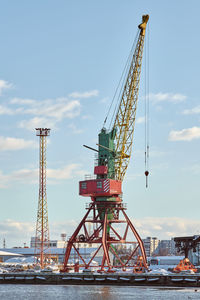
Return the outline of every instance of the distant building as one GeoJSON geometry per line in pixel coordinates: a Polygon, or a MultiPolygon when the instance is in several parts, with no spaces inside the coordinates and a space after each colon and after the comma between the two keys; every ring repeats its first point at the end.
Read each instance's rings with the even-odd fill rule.
{"type": "MultiPolygon", "coordinates": [[[[63,240],[50,240],[50,248],[62,248],[62,249],[67,247],[67,241],[62,239],[63,240]]],[[[84,248],[94,248],[97,246],[94,244],[80,243],[78,242],[75,244],[76,248],[81,248],[79,247],[84,248]]],[[[35,248],[36,240],[36,238],[35,237],[31,237],[30,246],[30,248],[35,248]]],[[[40,242],[38,241],[37,243],[39,244],[40,242]]]]}
{"type": "MultiPolygon", "coordinates": [[[[25,258],[27,257],[34,256],[35,254],[35,248],[13,247],[15,248],[8,248],[4,249],[0,248],[0,254],[2,250],[3,251],[9,252],[9,254],[8,255],[4,255],[4,261],[10,258],[10,254],[11,252],[12,253],[12,257],[24,256],[25,258]]],[[[51,248],[50,249],[50,253],[52,257],[60,263],[63,263],[65,254],[65,248],[59,248],[53,247],[51,248]]],[[[91,259],[91,253],[92,253],[98,249],[96,248],[84,248],[83,247],[79,248],[80,255],[85,259],[91,259]]],[[[80,260],[75,250],[73,248],[71,254],[70,259],[70,263],[73,262],[80,260]]]]}
{"type": "Polygon", "coordinates": [[[156,253],[157,255],[164,256],[170,255],[174,255],[178,254],[176,252],[175,243],[173,239],[169,240],[160,240],[156,253]]]}
{"type": "Polygon", "coordinates": [[[158,240],[158,238],[156,237],[148,237],[145,239],[143,239],[143,241],[147,257],[154,256],[168,256],[177,255],[177,252],[175,247],[175,243],[173,239],[169,240],[158,240]]]}
{"type": "MultiPolygon", "coordinates": [[[[30,247],[16,247],[10,248],[0,249],[0,251],[7,251],[9,255],[4,255],[4,260],[10,259],[10,255],[17,257],[23,255],[21,256],[27,257],[34,256],[35,254],[35,248],[36,238],[31,236],[30,247]]],[[[50,245],[49,252],[53,258],[61,263],[63,262],[67,245],[67,241],[65,240],[66,236],[64,236],[62,240],[50,240],[50,245]]],[[[92,253],[97,250],[97,245],[95,244],[90,244],[89,247],[87,243],[82,243],[76,242],[75,247],[80,250],[79,251],[82,257],[87,260],[87,259],[91,259],[91,253],[92,253]]],[[[72,249],[70,259],[71,262],[78,261],[79,259],[78,255],[74,249],[72,249]]]]}
{"type": "MultiPolygon", "coordinates": [[[[0,262],[3,262],[8,259],[12,257],[16,257],[23,256],[21,254],[17,253],[8,252],[0,250],[0,262]]],[[[4,247],[3,249],[5,249],[4,247]]]]}
{"type": "Polygon", "coordinates": [[[183,256],[156,256],[149,259],[149,262],[151,266],[156,265],[160,265],[164,266],[166,265],[171,267],[175,267],[180,261],[181,260],[185,257],[183,256]]]}
{"type": "MultiPolygon", "coordinates": [[[[53,248],[62,248],[66,247],[66,242],[62,240],[50,240],[50,247],[53,248]]],[[[35,237],[31,237],[30,246],[30,248],[35,248],[36,243],[36,239],[35,237]]],[[[37,243],[39,244],[39,240],[37,243]]]]}
{"type": "Polygon", "coordinates": [[[156,252],[156,250],[159,244],[159,239],[158,241],[157,237],[148,237],[145,239],[143,239],[143,241],[147,257],[149,257],[155,254],[156,252]]]}

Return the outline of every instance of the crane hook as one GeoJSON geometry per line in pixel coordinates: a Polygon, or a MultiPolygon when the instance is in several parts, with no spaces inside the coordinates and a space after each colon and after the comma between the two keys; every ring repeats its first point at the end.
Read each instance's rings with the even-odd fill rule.
{"type": "Polygon", "coordinates": [[[145,172],[146,180],[146,189],[148,186],[148,179],[149,171],[146,170],[145,172]]]}

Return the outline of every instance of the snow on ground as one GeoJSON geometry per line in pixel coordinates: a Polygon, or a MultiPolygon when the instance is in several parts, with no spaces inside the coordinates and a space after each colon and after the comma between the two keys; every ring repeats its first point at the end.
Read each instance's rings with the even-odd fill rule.
{"type": "Polygon", "coordinates": [[[150,265],[149,268],[151,271],[148,273],[153,274],[161,274],[166,275],[171,273],[173,272],[171,272],[167,269],[172,269],[176,267],[176,265],[150,265]]]}
{"type": "Polygon", "coordinates": [[[4,273],[8,273],[8,270],[3,269],[5,268],[0,268],[0,274],[4,273]]]}
{"type": "Polygon", "coordinates": [[[170,272],[165,269],[161,268],[157,268],[157,269],[152,270],[147,274],[155,274],[168,275],[170,273],[172,272],[170,272]]]}
{"type": "Polygon", "coordinates": [[[10,263],[21,264],[33,264],[34,262],[34,256],[29,256],[31,257],[19,257],[11,258],[5,261],[5,263],[9,263],[10,265],[10,263]]]}

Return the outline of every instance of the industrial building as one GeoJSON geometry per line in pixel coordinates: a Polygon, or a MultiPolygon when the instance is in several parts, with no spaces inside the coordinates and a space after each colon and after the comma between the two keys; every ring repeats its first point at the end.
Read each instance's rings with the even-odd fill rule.
{"type": "MultiPolygon", "coordinates": [[[[50,248],[62,248],[66,247],[66,241],[60,240],[50,240],[49,243],[50,248]]],[[[36,242],[36,237],[31,237],[30,246],[30,248],[35,248],[36,242]]]]}
{"type": "Polygon", "coordinates": [[[156,250],[158,247],[160,241],[156,238],[158,237],[146,237],[146,239],[143,239],[144,246],[147,257],[149,257],[155,254],[156,250]]]}
{"type": "Polygon", "coordinates": [[[177,253],[175,246],[175,242],[174,242],[173,238],[170,240],[161,240],[159,243],[157,251],[158,254],[163,256],[166,255],[176,255],[177,253]]]}
{"type": "Polygon", "coordinates": [[[170,240],[160,240],[156,237],[146,237],[143,241],[147,257],[154,256],[168,256],[177,255],[177,252],[175,247],[175,243],[173,239],[173,238],[170,240]]]}
{"type": "MultiPolygon", "coordinates": [[[[12,248],[0,249],[0,254],[2,250],[3,256],[0,255],[1,258],[2,256],[2,260],[5,261],[11,258],[11,256],[14,257],[24,256],[25,257],[33,257],[35,253],[35,249],[34,247],[30,248],[26,247],[14,247],[16,248],[12,248]]],[[[49,247],[49,251],[54,260],[59,263],[63,263],[63,261],[65,253],[66,248],[49,247]]],[[[91,258],[92,253],[97,249],[95,248],[88,248],[83,247],[79,248],[79,252],[80,252],[82,257],[87,260],[87,259],[91,258]]],[[[75,262],[79,260],[78,256],[76,252],[72,250],[71,257],[70,255],[70,260],[71,262],[75,262]]]]}

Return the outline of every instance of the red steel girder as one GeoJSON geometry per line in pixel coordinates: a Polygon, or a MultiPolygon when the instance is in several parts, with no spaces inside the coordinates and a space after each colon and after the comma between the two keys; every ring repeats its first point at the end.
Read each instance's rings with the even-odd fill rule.
{"type": "Polygon", "coordinates": [[[100,219],[101,212],[100,211],[99,206],[102,202],[93,201],[90,204],[84,217],[69,240],[66,250],[64,263],[63,272],[68,272],[69,268],[73,266],[73,264],[69,264],[69,259],[72,254],[72,246],[82,261],[83,262],[79,265],[86,268],[97,267],[102,271],[106,268],[111,271],[115,267],[124,269],[124,267],[129,267],[134,268],[134,265],[130,265],[130,261],[134,258],[137,252],[140,251],[144,264],[145,268],[147,268],[145,249],[142,241],[134,226],[126,214],[124,206],[120,203],[116,203],[110,202],[104,202],[104,215],[103,219],[100,219]],[[77,243],[90,245],[95,244],[97,248],[91,256],[88,263],[85,259],[81,253],[80,255],[80,249],[76,245],[77,243]],[[126,259],[122,260],[117,248],[119,244],[126,245],[135,245],[135,247],[131,253],[126,255],[126,259]],[[120,216],[119,220],[112,219],[108,219],[108,214],[113,210],[119,212],[120,216]],[[96,267],[90,264],[99,254],[100,249],[102,251],[101,255],[102,259],[96,267]],[[110,253],[118,260],[118,265],[111,261],[110,253]],[[91,233],[87,227],[89,223],[93,223],[94,227],[91,233]],[[124,224],[127,224],[121,233],[118,228],[124,224]],[[84,240],[79,240],[79,234],[84,235],[84,240]],[[130,241],[128,237],[128,231],[133,236],[130,241]],[[117,228],[112,227],[116,224],[117,228]],[[134,237],[136,241],[132,241],[134,237]],[[114,236],[110,236],[111,233],[114,236]]]}

